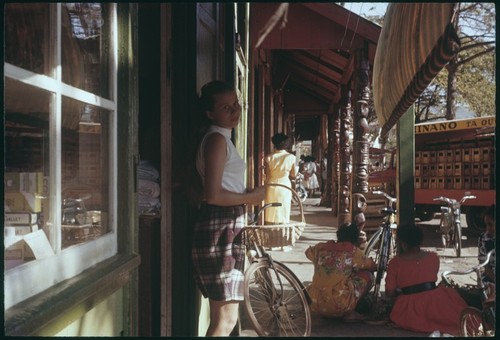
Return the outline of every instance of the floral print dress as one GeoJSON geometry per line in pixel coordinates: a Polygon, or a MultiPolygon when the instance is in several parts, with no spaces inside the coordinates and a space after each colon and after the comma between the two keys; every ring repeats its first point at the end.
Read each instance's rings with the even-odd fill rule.
{"type": "Polygon", "coordinates": [[[367,270],[363,270],[371,267],[373,260],[365,256],[362,250],[349,242],[341,242],[329,241],[316,244],[316,245],[307,249],[305,253],[307,258],[314,263],[314,274],[312,284],[306,288],[312,300],[311,307],[311,311],[326,317],[340,317],[349,313],[354,310],[361,297],[362,293],[365,289],[373,280],[372,274],[367,270]]]}

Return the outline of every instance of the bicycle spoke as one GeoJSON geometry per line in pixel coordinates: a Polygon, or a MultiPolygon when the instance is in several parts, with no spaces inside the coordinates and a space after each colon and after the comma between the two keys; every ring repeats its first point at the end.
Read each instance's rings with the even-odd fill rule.
{"type": "Polygon", "coordinates": [[[245,274],[245,306],[250,319],[257,333],[262,336],[305,336],[310,334],[311,319],[309,309],[300,282],[295,282],[296,278],[281,264],[275,263],[275,269],[270,269],[267,260],[262,262],[253,264],[245,274]]]}

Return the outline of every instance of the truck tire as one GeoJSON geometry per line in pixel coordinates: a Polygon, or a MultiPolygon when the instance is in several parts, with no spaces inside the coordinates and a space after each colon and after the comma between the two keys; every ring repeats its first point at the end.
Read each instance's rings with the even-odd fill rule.
{"type": "Polygon", "coordinates": [[[466,215],[467,229],[468,232],[474,235],[479,235],[485,231],[485,226],[483,221],[482,214],[485,209],[484,207],[472,206],[467,206],[465,212],[466,215]]]}

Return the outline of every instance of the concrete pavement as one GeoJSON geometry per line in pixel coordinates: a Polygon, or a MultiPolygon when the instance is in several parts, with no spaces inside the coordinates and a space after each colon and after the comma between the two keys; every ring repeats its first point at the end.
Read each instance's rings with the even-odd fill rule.
{"type": "MultiPolygon", "coordinates": [[[[304,252],[310,246],[333,238],[336,239],[337,219],[332,214],[330,209],[319,206],[319,198],[306,199],[303,205],[305,218],[307,226],[300,238],[290,251],[274,250],[269,251],[273,258],[283,263],[293,271],[306,287],[311,282],[314,270],[313,265],[305,256],[304,252]]],[[[313,315],[312,331],[311,336],[316,337],[428,337],[429,334],[418,333],[400,329],[389,324],[383,325],[371,325],[364,323],[345,323],[338,319],[327,319],[313,315]]],[[[421,224],[425,232],[423,248],[437,252],[441,260],[440,273],[445,270],[463,270],[477,263],[477,236],[470,237],[463,241],[462,258],[455,258],[453,250],[440,248],[440,237],[436,231],[440,221],[436,219],[421,224]]],[[[241,336],[257,336],[242,311],[242,327],[241,336]]],[[[460,283],[474,283],[474,277],[456,276],[454,280],[460,283]]],[[[300,220],[298,208],[292,206],[292,220],[300,220]]],[[[381,291],[385,290],[382,285],[381,291]]],[[[442,279],[438,277],[438,282],[442,279]]]]}

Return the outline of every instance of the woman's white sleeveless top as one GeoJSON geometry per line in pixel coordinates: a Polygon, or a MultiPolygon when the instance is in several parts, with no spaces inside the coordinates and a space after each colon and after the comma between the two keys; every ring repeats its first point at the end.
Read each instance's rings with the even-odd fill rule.
{"type": "Polygon", "coordinates": [[[197,153],[196,166],[202,180],[203,185],[205,186],[205,163],[204,150],[207,137],[214,133],[219,133],[225,137],[227,147],[225,152],[227,153],[222,180],[222,188],[235,193],[243,193],[246,191],[244,183],[244,175],[246,168],[245,162],[238,153],[231,139],[231,130],[214,125],[211,125],[208,129],[201,142],[197,153]]]}

